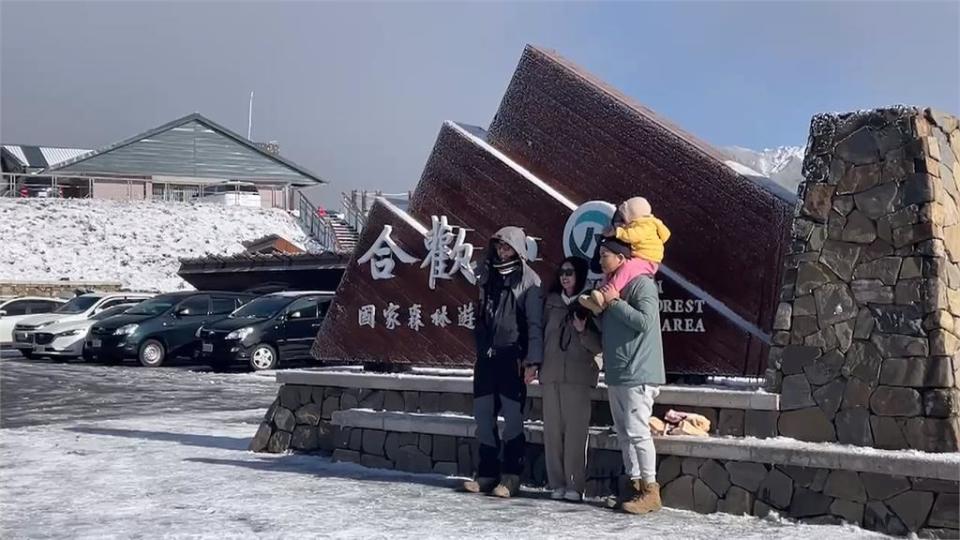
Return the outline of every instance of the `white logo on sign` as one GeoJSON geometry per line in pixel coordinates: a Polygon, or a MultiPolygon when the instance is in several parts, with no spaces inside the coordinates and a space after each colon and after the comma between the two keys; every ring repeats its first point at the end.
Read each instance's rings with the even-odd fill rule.
{"type": "MultiPolygon", "coordinates": [[[[565,257],[576,256],[591,261],[597,246],[596,236],[609,226],[616,209],[614,205],[604,201],[589,201],[579,206],[569,217],[564,228],[562,242],[565,257]]],[[[588,281],[594,281],[602,279],[603,275],[599,268],[591,267],[588,277],[588,281]]]]}

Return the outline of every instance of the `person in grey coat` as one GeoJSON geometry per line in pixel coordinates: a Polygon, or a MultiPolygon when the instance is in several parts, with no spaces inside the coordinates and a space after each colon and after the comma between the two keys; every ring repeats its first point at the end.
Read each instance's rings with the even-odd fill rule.
{"type": "Polygon", "coordinates": [[[558,268],[556,279],[545,301],[544,316],[544,362],[539,375],[542,390],[545,456],[548,484],[554,500],[582,501],[585,485],[588,432],[591,414],[591,395],[598,382],[600,366],[600,342],[589,338],[592,334],[584,331],[591,315],[587,309],[580,306],[576,299],[585,288],[588,271],[588,261],[578,257],[567,257],[558,268]]]}
{"type": "Polygon", "coordinates": [[[543,360],[543,297],[540,278],[526,260],[527,236],[519,227],[503,227],[491,239],[487,259],[478,272],[480,294],[477,325],[474,332],[477,352],[473,378],[474,414],[478,443],[478,466],[475,479],[464,483],[463,488],[470,492],[482,492],[505,498],[512,497],[518,492],[524,464],[525,444],[523,421],[526,398],[526,385],[533,381],[543,360]],[[498,432],[497,419],[500,414],[505,419],[502,439],[498,432]]]}
{"type": "MultiPolygon", "coordinates": [[[[631,481],[629,494],[621,494],[621,507],[625,512],[639,514],[657,511],[662,507],[656,475],[656,455],[649,424],[655,397],[659,394],[659,385],[665,384],[665,373],[660,322],[658,286],[650,276],[641,275],[631,281],[620,291],[608,291],[604,293],[607,305],[600,317],[604,369],[610,407],[623,458],[625,470],[631,481]]],[[[604,272],[609,274],[617,270],[631,255],[630,245],[609,237],[600,244],[600,264],[604,272]]]]}

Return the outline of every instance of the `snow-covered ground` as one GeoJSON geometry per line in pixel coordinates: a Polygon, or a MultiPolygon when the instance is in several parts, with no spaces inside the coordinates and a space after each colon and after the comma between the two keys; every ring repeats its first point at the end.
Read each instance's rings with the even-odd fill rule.
{"type": "Polygon", "coordinates": [[[0,280],[58,280],[62,279],[119,282],[131,289],[151,291],[171,291],[190,287],[176,275],[180,258],[241,253],[244,249],[241,243],[271,234],[278,234],[311,251],[320,249],[307,236],[293,216],[281,210],[238,207],[199,203],[127,202],[85,199],[0,199],[0,280]]]}
{"type": "Polygon", "coordinates": [[[1,354],[0,371],[3,428],[0,432],[0,538],[314,538],[662,538],[679,539],[753,538],[758,540],[816,538],[844,539],[881,537],[855,527],[802,525],[775,519],[698,514],[670,509],[645,517],[627,516],[594,505],[552,502],[542,492],[526,491],[523,497],[509,501],[454,492],[456,480],[433,475],[415,475],[332,462],[320,456],[254,454],[245,449],[277,387],[274,381],[261,375],[208,373],[197,371],[23,361],[1,354]]]}
{"type": "Polygon", "coordinates": [[[880,537],[853,527],[799,525],[780,521],[716,514],[707,516],[670,509],[640,519],[593,506],[558,503],[539,496],[506,501],[457,493],[451,489],[454,481],[438,476],[397,473],[332,462],[322,457],[298,455],[275,456],[250,453],[245,449],[263,410],[255,410],[171,415],[2,430],[0,434],[0,474],[2,537],[7,538],[155,538],[186,535],[215,538],[237,537],[442,538],[705,538],[857,538],[880,537]]]}

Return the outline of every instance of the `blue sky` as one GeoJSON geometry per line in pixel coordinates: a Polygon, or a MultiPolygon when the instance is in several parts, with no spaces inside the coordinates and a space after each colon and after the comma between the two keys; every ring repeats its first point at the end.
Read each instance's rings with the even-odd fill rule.
{"type": "Polygon", "coordinates": [[[810,117],[820,111],[841,111],[903,103],[960,112],[959,2],[737,2],[529,3],[133,2],[14,2],[0,1],[0,138],[3,142],[96,147],[122,139],[196,110],[240,133],[246,132],[247,96],[255,90],[254,140],[278,140],[283,154],[332,181],[323,199],[332,205],[343,191],[361,187],[398,191],[414,188],[443,119],[488,125],[526,42],[553,48],[709,143],[757,148],[804,143],[810,117]]]}

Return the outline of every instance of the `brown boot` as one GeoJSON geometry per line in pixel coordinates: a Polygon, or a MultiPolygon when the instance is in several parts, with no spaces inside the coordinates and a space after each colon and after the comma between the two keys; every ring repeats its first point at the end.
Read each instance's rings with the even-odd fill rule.
{"type": "Polygon", "coordinates": [[[516,475],[502,475],[499,484],[492,490],[492,495],[502,498],[510,498],[514,496],[518,493],[520,485],[520,478],[516,475]]]}
{"type": "Polygon", "coordinates": [[[471,493],[483,493],[488,494],[497,486],[498,482],[496,478],[490,477],[479,477],[474,480],[465,481],[462,486],[463,491],[471,493]]]}
{"type": "Polygon", "coordinates": [[[634,488],[637,494],[634,498],[623,503],[622,510],[627,513],[634,514],[644,514],[657,511],[662,508],[662,503],[660,495],[659,486],[656,482],[647,483],[638,479],[633,481],[634,488]]]}

